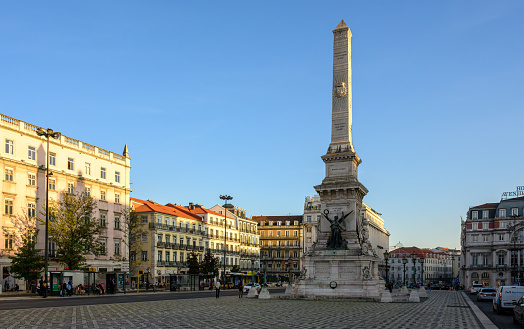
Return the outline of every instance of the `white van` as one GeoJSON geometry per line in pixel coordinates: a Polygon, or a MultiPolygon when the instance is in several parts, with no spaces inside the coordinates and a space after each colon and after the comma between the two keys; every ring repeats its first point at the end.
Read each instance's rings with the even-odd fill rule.
{"type": "Polygon", "coordinates": [[[496,293],[495,297],[493,300],[493,312],[496,313],[503,312],[506,310],[511,310],[515,307],[515,303],[519,300],[520,297],[524,296],[524,286],[499,286],[496,293]]]}

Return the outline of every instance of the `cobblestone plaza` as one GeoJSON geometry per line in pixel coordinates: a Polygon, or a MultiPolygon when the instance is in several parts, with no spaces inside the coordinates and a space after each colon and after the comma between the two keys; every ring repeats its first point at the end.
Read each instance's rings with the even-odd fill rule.
{"type": "Polygon", "coordinates": [[[420,303],[385,303],[332,300],[294,300],[273,298],[269,300],[261,300],[226,296],[219,298],[200,298],[139,302],[45,308],[36,308],[0,311],[0,328],[248,328],[416,328],[484,328],[472,310],[461,292],[447,291],[431,291],[428,298],[420,303]]]}

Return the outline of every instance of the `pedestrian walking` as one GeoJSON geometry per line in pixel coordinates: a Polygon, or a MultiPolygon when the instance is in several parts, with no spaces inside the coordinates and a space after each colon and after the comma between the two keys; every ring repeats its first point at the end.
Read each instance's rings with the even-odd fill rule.
{"type": "Polygon", "coordinates": [[[70,278],[67,285],[67,296],[72,296],[73,286],[72,279],[70,278]]]}
{"type": "Polygon", "coordinates": [[[61,286],[61,291],[60,293],[61,297],[65,297],[66,295],[67,285],[65,281],[64,280],[61,286]]]}
{"type": "Polygon", "coordinates": [[[242,298],[243,296],[243,284],[242,279],[239,283],[238,287],[239,289],[239,298],[242,298]]]}
{"type": "Polygon", "coordinates": [[[37,289],[40,296],[43,296],[44,290],[44,284],[43,277],[41,277],[39,282],[38,285],[38,289],[37,289]]]}
{"type": "Polygon", "coordinates": [[[220,291],[221,287],[221,283],[220,280],[218,280],[215,282],[216,298],[219,298],[220,291]]]}

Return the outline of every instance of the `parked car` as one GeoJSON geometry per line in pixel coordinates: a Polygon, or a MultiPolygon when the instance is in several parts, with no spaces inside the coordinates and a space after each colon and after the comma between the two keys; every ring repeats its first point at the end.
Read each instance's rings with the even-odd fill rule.
{"type": "Polygon", "coordinates": [[[513,310],[518,301],[524,294],[524,286],[499,286],[496,292],[495,298],[493,300],[493,313],[499,313],[503,312],[507,310],[513,310]]]}
{"type": "MultiPolygon", "coordinates": [[[[253,287],[253,283],[249,283],[244,286],[243,293],[248,293],[251,288],[253,287]]],[[[259,291],[260,293],[261,288],[260,284],[256,283],[254,283],[254,286],[258,293],[259,291]]]]}
{"type": "Polygon", "coordinates": [[[520,325],[520,326],[524,327],[524,296],[517,301],[515,306],[513,310],[513,322],[520,325]]]}
{"type": "Polygon", "coordinates": [[[472,284],[472,286],[470,290],[470,294],[476,294],[478,293],[480,289],[484,287],[482,284],[472,284]]]}
{"type": "Polygon", "coordinates": [[[444,287],[444,285],[439,283],[435,284],[434,283],[431,287],[432,290],[442,290],[444,287]]]}
{"type": "Polygon", "coordinates": [[[477,301],[491,300],[495,297],[496,293],[496,289],[492,288],[481,288],[477,294],[477,301]]]}

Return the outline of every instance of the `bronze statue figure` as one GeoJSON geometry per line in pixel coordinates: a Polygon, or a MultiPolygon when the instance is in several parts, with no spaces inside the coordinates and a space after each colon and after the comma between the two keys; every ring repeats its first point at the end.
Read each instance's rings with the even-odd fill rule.
{"type": "Polygon", "coordinates": [[[342,238],[342,231],[346,231],[345,226],[344,219],[354,211],[352,211],[345,215],[342,211],[342,216],[339,220],[338,216],[334,216],[334,219],[331,219],[328,217],[329,211],[328,209],[325,209],[323,214],[326,219],[330,222],[331,234],[327,242],[326,249],[345,249],[347,244],[346,240],[342,238]]]}

